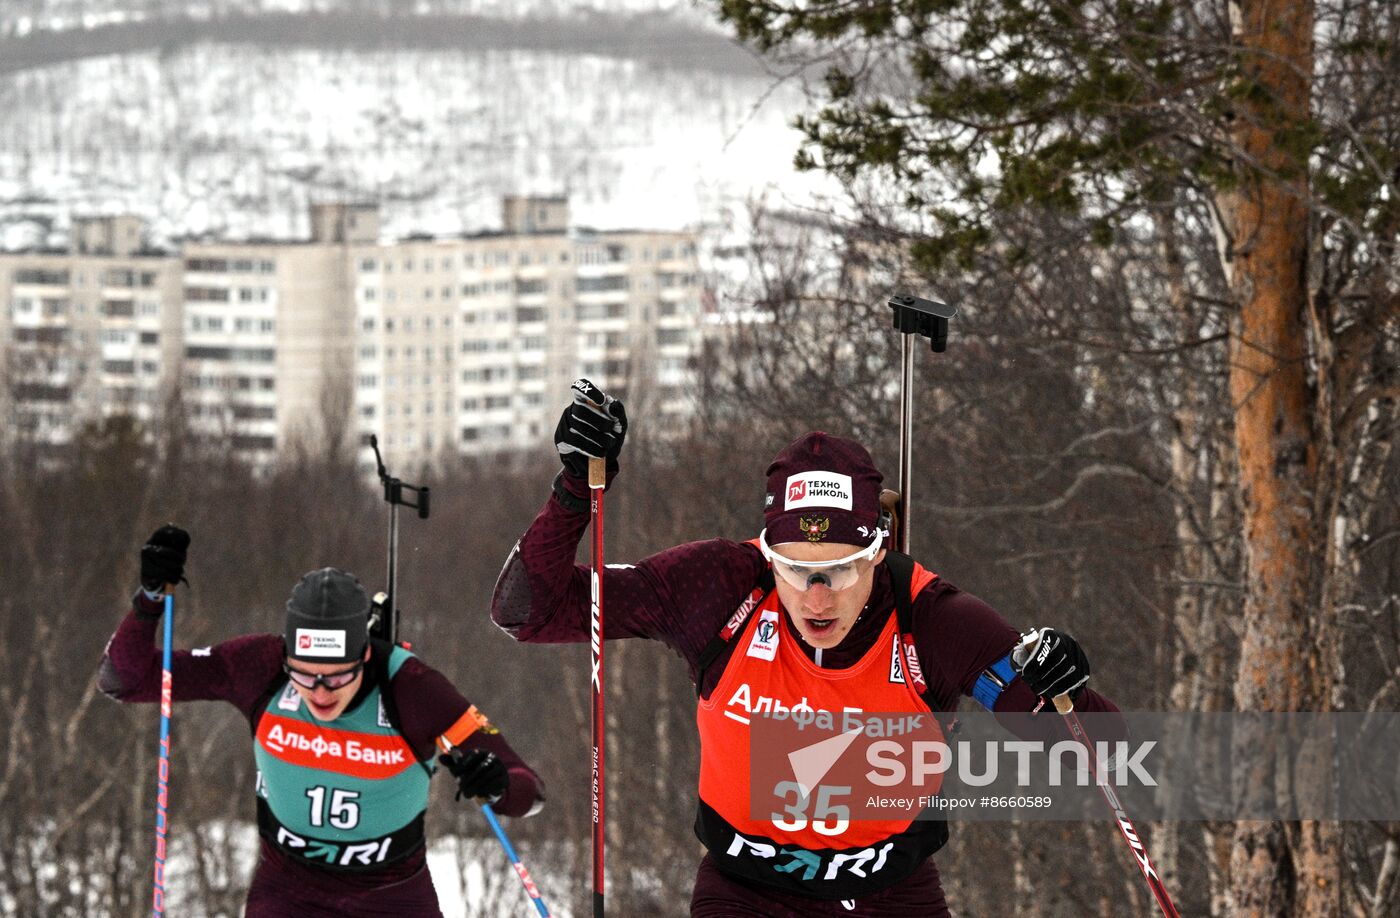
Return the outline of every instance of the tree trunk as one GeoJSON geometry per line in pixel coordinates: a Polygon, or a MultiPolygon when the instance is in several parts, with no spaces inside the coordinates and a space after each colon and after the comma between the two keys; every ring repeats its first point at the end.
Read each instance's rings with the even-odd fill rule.
{"type": "MultiPolygon", "coordinates": [[[[1220,195],[1221,214],[1228,243],[1224,264],[1239,311],[1231,336],[1229,377],[1245,530],[1246,589],[1243,638],[1235,691],[1236,706],[1245,711],[1323,710],[1329,703],[1334,675],[1327,646],[1334,636],[1308,615],[1318,597],[1327,555],[1327,520],[1316,518],[1319,425],[1308,377],[1306,270],[1308,254],[1307,161],[1296,131],[1308,119],[1313,68],[1314,9],[1310,0],[1236,0],[1230,7],[1239,60],[1240,103],[1234,117],[1238,184],[1220,195]]],[[[1244,822],[1237,828],[1231,880],[1237,914],[1253,916],[1336,914],[1338,853],[1335,825],[1244,822]]],[[[1274,737],[1261,737],[1245,791],[1261,802],[1269,800],[1288,778],[1268,754],[1274,737]]]]}

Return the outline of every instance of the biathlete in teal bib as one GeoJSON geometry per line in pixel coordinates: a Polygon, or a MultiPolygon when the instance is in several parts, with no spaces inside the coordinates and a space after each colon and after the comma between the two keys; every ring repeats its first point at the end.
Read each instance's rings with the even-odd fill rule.
{"type": "MultiPolygon", "coordinates": [[[[336,916],[415,918],[441,915],[426,861],[424,818],[437,747],[457,747],[460,756],[440,760],[454,773],[462,796],[489,801],[503,815],[523,817],[543,803],[543,784],[488,720],[441,674],[406,650],[368,637],[369,595],[353,576],[327,567],[303,576],[288,600],[284,635],[250,634],[198,651],[176,651],[172,661],[173,701],[222,700],[237,706],[252,727],[257,768],[256,802],[261,851],[247,901],[247,918],[318,918],[336,916]]],[[[103,693],[124,702],[156,702],[160,696],[161,664],[154,637],[163,608],[161,592],[181,580],[189,536],[168,525],[155,533],[142,551],[142,587],[105,651],[98,680],[103,693]]]]}

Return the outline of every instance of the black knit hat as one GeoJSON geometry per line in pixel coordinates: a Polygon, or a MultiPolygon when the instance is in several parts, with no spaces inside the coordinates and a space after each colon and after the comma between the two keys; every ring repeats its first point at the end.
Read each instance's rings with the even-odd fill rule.
{"type": "Polygon", "coordinates": [[[284,639],[287,656],[300,661],[322,663],[353,662],[361,659],[368,639],[369,596],[358,580],[348,573],[328,567],[305,574],[293,590],[287,603],[284,639]]]}

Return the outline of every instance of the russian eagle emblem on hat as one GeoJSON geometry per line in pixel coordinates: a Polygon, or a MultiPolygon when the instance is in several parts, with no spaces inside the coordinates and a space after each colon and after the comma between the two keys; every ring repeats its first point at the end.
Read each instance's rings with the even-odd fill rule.
{"type": "Polygon", "coordinates": [[[801,517],[799,521],[801,530],[809,542],[818,542],[825,538],[831,521],[825,517],[801,517]]]}

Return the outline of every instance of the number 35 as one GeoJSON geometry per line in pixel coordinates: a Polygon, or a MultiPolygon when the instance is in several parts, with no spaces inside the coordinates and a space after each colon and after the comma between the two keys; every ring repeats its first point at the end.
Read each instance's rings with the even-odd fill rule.
{"type": "MultiPolygon", "coordinates": [[[[817,787],[817,797],[811,827],[814,832],[822,835],[833,836],[842,834],[849,826],[849,807],[845,805],[832,805],[832,798],[839,794],[843,795],[851,793],[851,786],[822,786],[817,787]]],[[[794,818],[789,820],[777,813],[771,813],[770,818],[775,827],[787,831],[799,831],[808,827],[807,808],[810,798],[798,782],[786,781],[777,784],[774,793],[785,800],[783,810],[794,818]],[[790,795],[795,798],[794,802],[786,802],[790,795]]]]}

